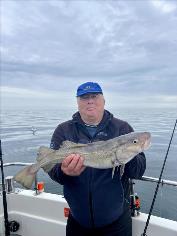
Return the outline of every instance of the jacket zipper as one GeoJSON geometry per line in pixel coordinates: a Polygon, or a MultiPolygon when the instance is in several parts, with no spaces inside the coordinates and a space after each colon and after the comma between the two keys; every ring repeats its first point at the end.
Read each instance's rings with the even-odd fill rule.
{"type": "MultiPolygon", "coordinates": [[[[93,172],[91,168],[90,172],[90,176],[89,187],[89,203],[91,223],[92,230],[93,229],[95,228],[94,215],[93,207],[93,203],[92,190],[91,192],[92,187],[93,177],[93,172]]],[[[97,133],[101,132],[99,131],[104,129],[103,128],[102,126],[98,131],[97,129],[97,131],[93,137],[92,138],[88,132],[87,130],[87,136],[88,136],[90,140],[89,139],[89,143],[92,143],[93,142],[95,137],[96,137],[97,133]]]]}
{"type": "Polygon", "coordinates": [[[91,169],[91,178],[90,184],[89,188],[90,186],[89,191],[89,201],[90,209],[91,223],[91,227],[94,228],[95,228],[94,218],[93,205],[93,201],[91,189],[91,183],[93,174],[91,169]]]}
{"type": "MultiPolygon", "coordinates": [[[[93,172],[91,168],[90,176],[89,189],[89,202],[90,210],[91,222],[91,226],[94,230],[95,227],[94,216],[93,206],[93,202],[92,191],[91,192],[92,187],[93,177],[93,172]]],[[[104,128],[102,128],[98,130],[97,131],[93,137],[92,138],[89,134],[90,138],[89,144],[90,143],[92,143],[93,142],[95,137],[96,137],[97,133],[98,133],[104,128]]]]}
{"type": "MultiPolygon", "coordinates": [[[[89,201],[90,211],[91,223],[91,227],[94,228],[95,228],[94,217],[93,207],[93,203],[92,190],[91,192],[92,186],[93,176],[93,172],[91,168],[90,172],[90,176],[89,187],[89,201]]],[[[89,142],[90,142],[91,144],[92,140],[91,138],[89,142]]]]}
{"type": "MultiPolygon", "coordinates": [[[[92,187],[93,177],[93,172],[91,168],[90,174],[89,189],[89,206],[91,223],[91,227],[94,228],[95,228],[94,215],[93,207],[93,203],[92,190],[91,192],[92,187]]],[[[106,127],[108,123],[111,119],[111,118],[110,116],[106,123],[104,121],[104,123],[101,128],[100,126],[93,137],[92,138],[86,129],[85,130],[84,124],[83,124],[76,120],[73,122],[76,124],[76,128],[77,130],[77,125],[80,125],[80,127],[83,132],[89,139],[90,144],[91,143],[95,140],[94,139],[98,133],[106,127]]]]}

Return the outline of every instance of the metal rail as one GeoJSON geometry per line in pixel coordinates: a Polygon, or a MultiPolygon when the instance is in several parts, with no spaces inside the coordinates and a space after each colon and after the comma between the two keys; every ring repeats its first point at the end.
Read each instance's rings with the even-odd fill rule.
{"type": "Polygon", "coordinates": [[[15,166],[29,166],[35,163],[31,163],[19,162],[13,162],[11,163],[4,163],[3,165],[4,167],[15,166]]]}
{"type": "MultiPolygon", "coordinates": [[[[160,185],[168,185],[177,187],[177,181],[173,181],[169,180],[161,179],[160,183],[162,184],[160,185]]],[[[159,181],[159,179],[157,178],[145,176],[141,176],[143,177],[139,180],[150,182],[153,182],[158,183],[159,181]]]]}
{"type": "MultiPolygon", "coordinates": [[[[134,188],[135,180],[130,179],[130,189],[131,209],[131,213],[132,217],[137,216],[139,213],[139,208],[136,207],[136,198],[134,188]]],[[[13,176],[9,176],[10,178],[9,180],[7,176],[5,180],[6,182],[6,189],[8,193],[12,192],[16,189],[14,187],[13,176]],[[10,189],[9,187],[10,185],[10,189]]],[[[4,167],[17,166],[29,166],[35,163],[16,162],[12,162],[10,163],[4,163],[3,165],[4,167]]],[[[159,183],[159,179],[157,178],[146,176],[142,176],[142,178],[136,180],[137,182],[137,180],[155,183],[159,183]]],[[[175,187],[177,187],[177,181],[174,181],[162,179],[161,178],[160,183],[163,188],[163,185],[167,185],[175,187]]],[[[39,193],[37,185],[37,174],[35,177],[35,187],[34,189],[37,196],[39,193]]],[[[1,186],[1,182],[0,184],[1,186]]]]}
{"type": "MultiPolygon", "coordinates": [[[[4,163],[3,165],[4,167],[15,166],[28,166],[34,164],[34,163],[17,162],[12,162],[10,163],[4,163]]],[[[141,179],[138,179],[138,180],[150,182],[158,183],[159,179],[154,177],[144,176],[143,175],[141,179]]],[[[173,181],[164,179],[161,179],[160,183],[162,184],[160,185],[168,185],[177,187],[177,181],[173,181]]]]}
{"type": "MultiPolygon", "coordinates": [[[[130,190],[130,202],[131,216],[134,217],[139,215],[140,206],[139,203],[139,198],[135,192],[134,190],[135,180],[135,179],[131,179],[129,180],[130,190]]],[[[173,181],[169,180],[161,179],[156,178],[147,176],[142,176],[142,178],[138,179],[137,178],[136,181],[139,180],[148,182],[157,183],[157,185],[163,187],[163,185],[167,185],[175,187],[177,187],[177,181],[173,181]]]]}

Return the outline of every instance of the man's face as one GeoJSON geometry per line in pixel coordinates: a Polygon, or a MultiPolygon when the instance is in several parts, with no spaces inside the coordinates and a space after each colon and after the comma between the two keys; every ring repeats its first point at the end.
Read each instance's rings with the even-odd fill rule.
{"type": "Polygon", "coordinates": [[[101,115],[103,114],[105,102],[104,98],[102,94],[92,93],[94,94],[86,94],[81,96],[77,98],[78,108],[78,109],[82,118],[83,116],[86,119],[91,117],[97,119],[101,115]]]}

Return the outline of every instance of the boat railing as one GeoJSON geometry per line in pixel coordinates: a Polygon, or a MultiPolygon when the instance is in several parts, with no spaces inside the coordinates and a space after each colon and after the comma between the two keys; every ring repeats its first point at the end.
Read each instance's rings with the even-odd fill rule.
{"type": "MultiPolygon", "coordinates": [[[[29,166],[35,163],[28,162],[30,163],[22,162],[11,162],[9,163],[4,163],[3,165],[4,167],[15,166],[29,166]]],[[[137,180],[140,181],[138,180],[143,181],[157,183],[159,182],[159,179],[158,178],[146,176],[141,176],[143,177],[137,180]]],[[[173,181],[164,179],[161,179],[160,183],[162,186],[165,185],[173,186],[177,187],[177,181],[173,181]]],[[[36,189],[37,180],[37,176],[36,174],[35,183],[35,188],[37,194],[37,187],[36,189]]],[[[134,180],[132,180],[131,179],[130,183],[133,187],[134,183],[134,180]]],[[[132,194],[134,194],[134,190],[132,187],[132,194]]]]}
{"type": "Polygon", "coordinates": [[[13,162],[9,163],[4,163],[3,165],[4,167],[15,166],[29,166],[33,164],[35,163],[33,163],[19,162],[13,162]]]}
{"type": "MultiPolygon", "coordinates": [[[[144,181],[148,182],[157,183],[161,184],[161,188],[162,187],[165,185],[176,187],[177,187],[177,181],[174,181],[163,179],[160,180],[160,183],[158,178],[146,176],[142,176],[142,178],[138,179],[130,179],[130,202],[131,214],[132,216],[136,216],[139,215],[139,209],[140,209],[137,205],[137,197],[139,200],[139,198],[135,192],[134,188],[135,182],[136,181],[144,181]]],[[[5,188],[7,193],[11,193],[16,191],[18,189],[14,187],[14,177],[12,176],[7,176],[5,179],[5,188]]],[[[3,167],[18,166],[29,166],[35,163],[17,162],[12,162],[10,163],[5,163],[4,162],[3,167]]],[[[36,174],[35,178],[35,182],[34,187],[35,193],[37,196],[40,192],[38,189],[38,178],[36,174]]],[[[2,185],[1,182],[0,185],[2,185]]],[[[1,190],[0,193],[1,195],[1,190]]]]}
{"type": "Polygon", "coordinates": [[[159,180],[159,178],[151,177],[147,176],[143,176],[139,179],[131,179],[129,180],[130,188],[130,202],[131,214],[132,216],[136,216],[139,215],[139,211],[140,207],[139,203],[139,198],[135,192],[134,188],[135,182],[136,181],[141,180],[139,181],[144,181],[154,183],[160,184],[162,188],[165,185],[176,187],[177,187],[177,181],[173,181],[164,179],[159,180]]]}
{"type": "MultiPolygon", "coordinates": [[[[173,181],[164,179],[161,179],[160,183],[162,186],[165,185],[176,186],[177,188],[177,181],[173,181]]],[[[158,183],[159,182],[159,178],[152,177],[146,176],[141,176],[143,177],[139,180],[150,182],[153,182],[158,183]]]]}

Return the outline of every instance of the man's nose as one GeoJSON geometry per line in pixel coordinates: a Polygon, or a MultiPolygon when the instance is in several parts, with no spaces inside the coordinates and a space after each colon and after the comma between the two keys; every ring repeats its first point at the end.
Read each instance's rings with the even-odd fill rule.
{"type": "Polygon", "coordinates": [[[95,98],[89,97],[88,100],[88,104],[93,103],[94,99],[95,98]]]}

